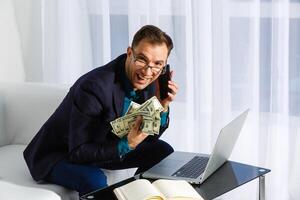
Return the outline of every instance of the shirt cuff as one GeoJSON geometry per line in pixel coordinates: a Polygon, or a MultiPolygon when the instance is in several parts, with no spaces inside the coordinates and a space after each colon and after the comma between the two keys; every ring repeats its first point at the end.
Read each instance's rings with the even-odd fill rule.
{"type": "Polygon", "coordinates": [[[119,155],[122,156],[123,156],[132,150],[129,146],[128,143],[127,137],[124,137],[119,141],[118,146],[119,155]]]}
{"type": "Polygon", "coordinates": [[[161,115],[161,126],[165,126],[167,123],[167,119],[169,111],[169,110],[166,112],[161,112],[160,117],[161,115]]]}

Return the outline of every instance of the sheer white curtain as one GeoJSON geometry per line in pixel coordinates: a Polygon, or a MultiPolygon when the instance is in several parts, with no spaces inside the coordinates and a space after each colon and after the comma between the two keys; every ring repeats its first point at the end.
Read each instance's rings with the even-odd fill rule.
{"type": "MultiPolygon", "coordinates": [[[[177,150],[210,152],[220,129],[236,115],[247,108],[251,110],[231,159],[270,168],[272,172],[267,176],[267,199],[300,199],[300,194],[296,192],[300,164],[296,159],[296,147],[300,145],[300,109],[298,105],[300,101],[300,43],[298,35],[300,34],[300,1],[276,0],[208,0],[204,1],[192,0],[146,0],[142,1],[136,0],[42,0],[43,76],[45,82],[65,83],[71,84],[82,74],[109,61],[125,51],[130,44],[134,34],[143,24],[156,24],[173,38],[175,47],[168,61],[175,72],[174,80],[180,85],[180,90],[171,110],[171,124],[163,138],[171,143],[177,150]]],[[[238,189],[236,193],[227,194],[229,199],[255,199],[257,195],[256,183],[238,189]]]]}

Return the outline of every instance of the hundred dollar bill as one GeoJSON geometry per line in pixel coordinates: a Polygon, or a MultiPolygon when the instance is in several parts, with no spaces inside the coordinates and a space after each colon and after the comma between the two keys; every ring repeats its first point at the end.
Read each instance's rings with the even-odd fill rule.
{"type": "Polygon", "coordinates": [[[136,111],[141,105],[132,101],[129,106],[125,114],[126,116],[126,114],[130,114],[136,111]]]}
{"type": "Polygon", "coordinates": [[[160,112],[164,110],[163,106],[162,106],[156,96],[155,96],[151,98],[153,103],[153,105],[156,111],[160,112]]]}
{"type": "Polygon", "coordinates": [[[147,135],[152,135],[154,134],[153,129],[153,121],[145,120],[147,121],[143,121],[142,128],[142,132],[149,134],[147,135]]]}
{"type": "Polygon", "coordinates": [[[127,111],[124,116],[121,117],[116,119],[110,123],[113,129],[112,132],[121,138],[128,134],[134,125],[137,116],[141,115],[143,118],[143,122],[140,128],[144,132],[150,135],[159,134],[160,124],[160,113],[163,109],[158,99],[154,96],[146,101],[141,105],[134,102],[131,102],[127,111]]]}

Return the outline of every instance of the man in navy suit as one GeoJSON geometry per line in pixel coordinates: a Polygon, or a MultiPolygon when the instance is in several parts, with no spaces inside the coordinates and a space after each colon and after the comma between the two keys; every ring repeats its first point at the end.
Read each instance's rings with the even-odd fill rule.
{"type": "Polygon", "coordinates": [[[178,88],[177,84],[172,81],[168,82],[169,93],[167,98],[160,101],[164,109],[161,113],[161,124],[159,136],[149,136],[140,130],[143,117],[137,117],[135,124],[125,137],[121,139],[111,132],[110,122],[124,115],[131,101],[142,103],[153,96],[157,94],[155,81],[164,72],[168,57],[173,47],[172,39],[157,27],[150,25],[145,25],[134,36],[131,47],[127,47],[127,52],[104,66],[97,68],[80,77],[70,89],[63,101],[42,127],[24,151],[24,157],[33,178],[37,181],[45,181],[61,185],[77,191],[81,195],[106,186],[106,177],[100,168],[113,169],[120,169],[138,167],[137,173],[145,171],[173,152],[173,148],[167,143],[158,139],[168,126],[169,122],[169,105],[175,98],[178,88]]]}

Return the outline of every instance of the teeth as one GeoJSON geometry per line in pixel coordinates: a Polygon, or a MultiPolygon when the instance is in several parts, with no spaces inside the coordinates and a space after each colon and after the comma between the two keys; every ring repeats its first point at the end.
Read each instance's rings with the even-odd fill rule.
{"type": "Polygon", "coordinates": [[[138,77],[143,80],[149,80],[149,78],[141,77],[139,74],[138,77]]]}

